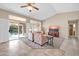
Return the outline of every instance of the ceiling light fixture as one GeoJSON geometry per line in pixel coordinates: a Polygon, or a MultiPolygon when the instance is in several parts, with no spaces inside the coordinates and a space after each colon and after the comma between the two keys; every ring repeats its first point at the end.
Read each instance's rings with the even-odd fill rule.
{"type": "Polygon", "coordinates": [[[33,8],[30,6],[29,6],[26,8],[30,11],[28,12],[31,12],[33,8]]]}
{"type": "Polygon", "coordinates": [[[29,11],[30,13],[33,9],[38,10],[39,10],[39,8],[33,5],[36,3],[28,3],[22,6],[19,6],[22,8],[27,7],[27,8],[29,11]]]}

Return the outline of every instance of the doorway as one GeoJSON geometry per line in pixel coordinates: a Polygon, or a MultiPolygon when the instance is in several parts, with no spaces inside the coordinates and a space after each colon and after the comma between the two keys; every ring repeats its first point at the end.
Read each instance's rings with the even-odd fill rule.
{"type": "Polygon", "coordinates": [[[25,28],[26,27],[24,23],[22,23],[10,22],[9,25],[9,40],[18,39],[26,37],[25,36],[26,31],[25,28]]]}
{"type": "Polygon", "coordinates": [[[77,21],[75,19],[74,21],[70,21],[68,22],[69,26],[69,38],[76,38],[77,36],[77,21]]]}
{"type": "Polygon", "coordinates": [[[69,36],[74,36],[75,37],[76,32],[75,25],[76,24],[69,24],[69,36]]]}

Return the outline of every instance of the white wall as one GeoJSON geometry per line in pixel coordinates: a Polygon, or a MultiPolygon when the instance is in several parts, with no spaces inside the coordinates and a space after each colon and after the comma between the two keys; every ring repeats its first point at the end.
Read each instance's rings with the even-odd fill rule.
{"type": "Polygon", "coordinates": [[[9,40],[9,35],[8,28],[9,24],[8,26],[8,20],[6,19],[0,18],[0,43],[5,42],[9,40]]]}
{"type": "Polygon", "coordinates": [[[77,34],[79,40],[79,21],[77,21],[78,26],[77,24],[78,27],[77,31],[78,29],[78,34],[77,32],[78,36],[77,34]]]}
{"type": "Polygon", "coordinates": [[[64,13],[58,14],[49,18],[45,21],[43,21],[43,26],[45,29],[46,32],[49,28],[49,26],[55,26],[53,25],[58,26],[59,26],[60,37],[67,38],[68,38],[69,34],[68,29],[68,20],[75,20],[79,19],[79,12],[72,12],[68,13],[64,13]]]}

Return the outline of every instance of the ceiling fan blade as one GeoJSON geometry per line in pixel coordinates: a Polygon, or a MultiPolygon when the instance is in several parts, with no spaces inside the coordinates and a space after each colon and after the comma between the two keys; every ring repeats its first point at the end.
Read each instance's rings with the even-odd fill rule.
{"type": "Polygon", "coordinates": [[[21,8],[28,7],[26,6],[21,6],[21,8]]]}
{"type": "Polygon", "coordinates": [[[31,6],[37,10],[38,10],[40,9],[34,6],[31,6]]]}

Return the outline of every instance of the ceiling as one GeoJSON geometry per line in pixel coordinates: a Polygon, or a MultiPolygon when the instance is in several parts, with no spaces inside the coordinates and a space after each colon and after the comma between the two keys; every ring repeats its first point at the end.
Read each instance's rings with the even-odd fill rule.
{"type": "Polygon", "coordinates": [[[69,12],[75,11],[79,11],[79,6],[78,8],[79,4],[79,3],[36,3],[35,6],[37,6],[39,9],[39,11],[34,10],[31,12],[30,12],[25,8],[21,8],[19,7],[25,4],[21,3],[0,3],[0,9],[3,9],[13,12],[23,15],[28,16],[35,18],[39,20],[44,20],[58,13],[69,12]]]}

